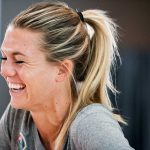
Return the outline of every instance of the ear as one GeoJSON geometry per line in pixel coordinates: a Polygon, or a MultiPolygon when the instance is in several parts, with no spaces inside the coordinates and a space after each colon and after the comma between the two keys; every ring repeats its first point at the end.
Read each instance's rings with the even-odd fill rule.
{"type": "Polygon", "coordinates": [[[56,77],[56,81],[59,82],[65,81],[65,80],[69,78],[69,77],[72,73],[73,67],[73,62],[70,60],[65,60],[60,63],[62,64],[59,64],[58,68],[58,72],[56,77]]]}

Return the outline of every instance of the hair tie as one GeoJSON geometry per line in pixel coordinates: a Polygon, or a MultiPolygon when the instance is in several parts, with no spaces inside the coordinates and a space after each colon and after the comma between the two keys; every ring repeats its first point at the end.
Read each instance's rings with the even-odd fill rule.
{"type": "Polygon", "coordinates": [[[76,9],[76,11],[80,18],[82,22],[85,22],[82,12],[81,12],[76,9]]]}

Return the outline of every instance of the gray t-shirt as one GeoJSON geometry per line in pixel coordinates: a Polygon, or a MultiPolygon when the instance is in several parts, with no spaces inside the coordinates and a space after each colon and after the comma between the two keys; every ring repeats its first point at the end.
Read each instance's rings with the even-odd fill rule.
{"type": "MultiPolygon", "coordinates": [[[[63,150],[133,150],[124,136],[120,127],[117,121],[113,119],[112,113],[100,104],[91,104],[80,111],[71,125],[68,132],[63,148],[63,150]]],[[[40,140],[37,129],[34,123],[30,112],[13,108],[9,105],[0,121],[0,150],[45,150],[40,140]]]]}

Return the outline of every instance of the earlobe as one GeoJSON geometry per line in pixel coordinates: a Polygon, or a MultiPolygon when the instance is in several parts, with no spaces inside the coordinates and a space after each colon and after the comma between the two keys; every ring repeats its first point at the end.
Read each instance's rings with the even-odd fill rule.
{"type": "Polygon", "coordinates": [[[73,65],[72,61],[68,60],[64,60],[60,65],[59,63],[57,78],[56,76],[56,81],[59,82],[65,81],[65,80],[69,78],[70,74],[72,74],[72,69],[73,65]]]}

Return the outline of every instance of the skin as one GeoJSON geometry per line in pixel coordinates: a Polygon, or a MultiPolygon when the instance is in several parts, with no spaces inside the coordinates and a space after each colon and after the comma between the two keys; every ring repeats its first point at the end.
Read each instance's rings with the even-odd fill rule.
{"type": "Polygon", "coordinates": [[[41,50],[39,45],[39,41],[41,41],[41,34],[33,32],[23,29],[16,28],[9,26],[6,32],[3,42],[1,46],[1,51],[3,59],[1,66],[1,74],[4,78],[8,84],[17,84],[21,85],[24,89],[20,90],[9,90],[11,98],[10,102],[13,107],[30,111],[34,121],[40,134],[41,139],[46,149],[53,149],[55,142],[62,124],[67,114],[71,101],[69,81],[70,71],[73,67],[71,60],[65,60],[61,63],[47,62],[45,55],[41,50]]]}

